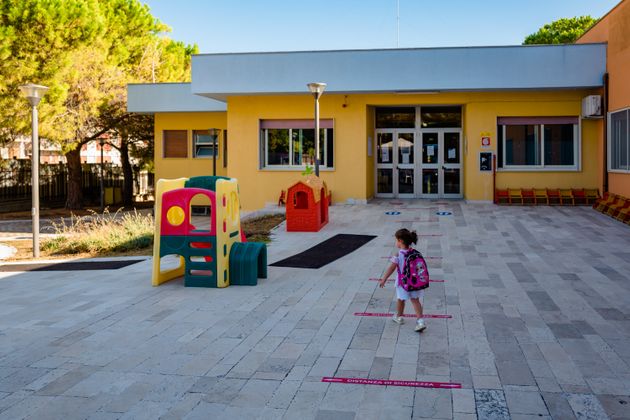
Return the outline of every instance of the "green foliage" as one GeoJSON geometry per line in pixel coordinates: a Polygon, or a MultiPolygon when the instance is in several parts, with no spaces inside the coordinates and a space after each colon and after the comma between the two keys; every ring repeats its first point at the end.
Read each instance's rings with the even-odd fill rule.
{"type": "Polygon", "coordinates": [[[305,169],[302,173],[302,175],[306,176],[310,175],[314,173],[313,169],[314,168],[309,165],[307,165],[305,169]]]}
{"type": "Polygon", "coordinates": [[[43,120],[49,114],[62,113],[60,107],[63,103],[68,85],[58,76],[72,65],[72,54],[77,46],[87,45],[95,40],[103,30],[103,22],[97,12],[98,1],[94,0],[51,0],[47,1],[33,0],[14,1],[10,0],[0,0],[0,141],[11,139],[18,134],[27,132],[30,122],[28,105],[19,92],[18,86],[31,81],[51,87],[46,99],[39,110],[43,120]]]}
{"type": "Polygon", "coordinates": [[[526,37],[523,43],[524,45],[533,44],[560,44],[573,43],[585,32],[599,20],[589,16],[579,16],[581,17],[565,18],[557,20],[545,25],[536,32],[526,37]]]}
{"type": "Polygon", "coordinates": [[[153,243],[154,226],[152,215],[144,215],[137,212],[121,214],[117,212],[113,214],[106,211],[102,215],[95,213],[91,215],[75,218],[68,224],[63,222],[54,226],[55,232],[58,236],[45,240],[42,247],[43,250],[56,255],[85,253],[96,254],[106,254],[148,249],[153,243]]]}
{"type": "Polygon", "coordinates": [[[138,0],[0,0],[0,128],[0,143],[13,139],[16,135],[29,133],[30,119],[28,105],[19,93],[18,86],[30,82],[47,85],[51,88],[40,107],[40,135],[62,145],[64,151],[71,150],[99,133],[108,131],[111,120],[101,120],[100,110],[117,106],[119,117],[126,112],[126,84],[132,82],[161,82],[184,81],[189,79],[191,55],[197,51],[197,47],[170,40],[164,35],[170,29],[151,15],[149,8],[138,0]]]}

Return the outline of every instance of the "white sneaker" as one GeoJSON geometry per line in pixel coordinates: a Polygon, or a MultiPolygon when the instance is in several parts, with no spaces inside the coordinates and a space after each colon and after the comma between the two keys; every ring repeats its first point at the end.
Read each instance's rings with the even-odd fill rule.
{"type": "Polygon", "coordinates": [[[392,316],[392,321],[400,325],[404,323],[404,318],[401,316],[397,316],[395,313],[393,317],[392,316]]]}
{"type": "Polygon", "coordinates": [[[421,332],[425,330],[426,328],[426,326],[423,319],[418,319],[416,325],[414,329],[417,332],[421,332]]]}

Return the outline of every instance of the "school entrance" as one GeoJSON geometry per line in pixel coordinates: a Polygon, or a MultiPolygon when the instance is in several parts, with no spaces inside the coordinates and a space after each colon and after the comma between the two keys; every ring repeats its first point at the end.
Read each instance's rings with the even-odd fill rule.
{"type": "Polygon", "coordinates": [[[415,198],[463,198],[462,183],[462,112],[460,106],[417,106],[415,107],[376,107],[375,111],[376,197],[415,198]]]}

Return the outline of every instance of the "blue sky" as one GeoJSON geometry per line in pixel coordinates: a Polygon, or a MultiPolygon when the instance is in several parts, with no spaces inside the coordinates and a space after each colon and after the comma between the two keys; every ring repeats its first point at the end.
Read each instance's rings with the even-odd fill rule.
{"type": "MultiPolygon", "coordinates": [[[[190,43],[198,43],[201,53],[226,52],[306,50],[367,48],[396,48],[396,0],[150,0],[144,0],[150,7],[153,14],[173,29],[172,38],[190,43]]],[[[587,15],[600,17],[617,4],[617,0],[400,0],[400,47],[422,47],[520,44],[525,37],[546,23],[564,17],[587,15]]]]}

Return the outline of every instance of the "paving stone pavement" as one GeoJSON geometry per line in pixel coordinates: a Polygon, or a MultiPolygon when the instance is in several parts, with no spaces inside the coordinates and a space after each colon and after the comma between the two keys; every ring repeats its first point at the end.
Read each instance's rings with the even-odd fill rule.
{"type": "Polygon", "coordinates": [[[303,250],[338,233],[376,234],[377,238],[343,258],[317,270],[269,267],[269,278],[252,287],[230,287],[223,290],[184,288],[180,279],[156,288],[150,287],[150,260],[115,271],[0,273],[0,418],[5,419],[220,419],[224,418],[295,419],[519,419],[538,418],[571,419],[630,418],[630,228],[585,207],[507,207],[459,202],[402,201],[377,200],[367,205],[341,205],[331,208],[331,223],[319,233],[288,233],[278,228],[269,249],[270,263],[303,250]],[[426,313],[451,314],[453,319],[427,319],[428,330],[415,334],[412,321],[400,326],[385,318],[353,316],[355,312],[388,312],[395,307],[393,284],[381,289],[370,278],[380,276],[387,263],[382,257],[394,253],[393,232],[402,226],[415,228],[422,235],[418,248],[427,256],[443,258],[428,260],[432,277],[446,282],[431,284],[424,301],[426,313]],[[331,383],[320,382],[323,376],[462,383],[462,389],[437,389],[331,383]],[[450,216],[436,216],[437,208],[454,213],[450,216]],[[389,209],[402,212],[397,216],[384,215],[389,209]]]}

